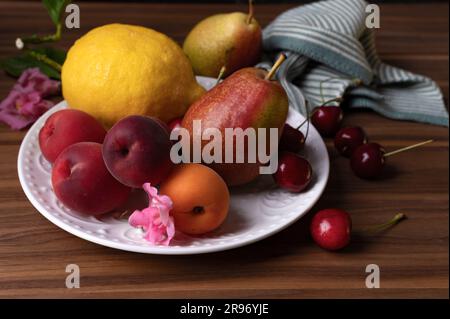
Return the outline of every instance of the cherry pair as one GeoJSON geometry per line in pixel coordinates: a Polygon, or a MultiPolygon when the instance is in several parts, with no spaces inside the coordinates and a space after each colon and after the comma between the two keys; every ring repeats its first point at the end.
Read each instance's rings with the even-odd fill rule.
{"type": "Polygon", "coordinates": [[[299,152],[303,148],[306,141],[306,137],[299,129],[306,123],[311,122],[322,136],[334,136],[341,124],[343,118],[343,114],[340,107],[325,106],[330,103],[342,101],[342,98],[336,98],[325,102],[322,106],[320,106],[315,108],[309,117],[302,122],[299,126],[295,128],[286,123],[284,126],[282,134],[279,143],[279,149],[283,151],[289,151],[295,153],[299,152]]]}
{"type": "Polygon", "coordinates": [[[273,177],[276,183],[282,188],[292,192],[298,193],[303,191],[310,184],[312,177],[312,168],[308,161],[297,153],[302,150],[305,144],[306,138],[304,134],[298,129],[309,120],[305,120],[302,124],[295,128],[286,123],[284,126],[279,143],[279,151],[278,168],[273,177]]]}

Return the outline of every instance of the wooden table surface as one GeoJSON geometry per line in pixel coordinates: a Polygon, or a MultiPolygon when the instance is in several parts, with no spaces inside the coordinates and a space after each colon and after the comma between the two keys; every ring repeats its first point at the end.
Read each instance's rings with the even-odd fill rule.
{"type": "MultiPolygon", "coordinates": [[[[378,298],[401,297],[448,297],[449,231],[448,128],[389,120],[366,110],[346,114],[345,123],[363,126],[371,138],[391,150],[426,139],[436,139],[434,143],[409,153],[399,155],[389,160],[388,173],[382,180],[369,182],[358,179],[351,173],[346,159],[338,157],[328,140],[331,163],[331,175],[327,189],[312,211],[330,207],[339,207],[350,211],[356,228],[386,221],[399,212],[405,213],[409,218],[386,233],[371,237],[356,237],[349,248],[339,253],[329,253],[318,248],[308,237],[307,227],[311,214],[275,236],[249,246],[224,252],[193,256],[163,256],[129,253],[100,246],[75,237],[55,226],[36,211],[25,197],[18,180],[16,162],[20,143],[26,132],[13,132],[0,123],[0,297],[165,297],[169,298],[222,297],[302,298],[307,297],[373,297],[378,298]],[[81,289],[65,289],[65,266],[72,263],[79,264],[81,272],[81,289]],[[377,263],[381,270],[381,289],[365,289],[365,266],[377,263]]],[[[382,58],[387,62],[429,76],[439,83],[448,99],[449,61],[448,4],[381,5],[381,28],[377,33],[377,46],[382,58]]],[[[199,19],[214,13],[247,9],[244,5],[114,4],[81,3],[81,29],[65,31],[61,45],[68,48],[73,41],[92,27],[113,22],[123,22],[144,25],[161,31],[181,42],[189,30],[199,19]]],[[[0,2],[0,58],[15,53],[14,42],[16,37],[35,33],[50,33],[53,28],[40,3],[0,2]]],[[[260,5],[256,7],[256,17],[264,25],[292,5],[260,5]]],[[[15,80],[0,73],[0,98],[5,97],[15,80]]]]}

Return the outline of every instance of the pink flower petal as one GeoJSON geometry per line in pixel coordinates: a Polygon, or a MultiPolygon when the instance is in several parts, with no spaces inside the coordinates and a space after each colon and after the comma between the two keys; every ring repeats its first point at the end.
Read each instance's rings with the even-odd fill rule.
{"type": "Polygon", "coordinates": [[[12,113],[0,111],[0,121],[10,126],[11,129],[16,130],[20,130],[28,126],[34,122],[36,120],[28,118],[12,113]]]}
{"type": "Polygon", "coordinates": [[[158,191],[156,188],[152,187],[150,183],[145,183],[142,188],[147,192],[149,199],[149,206],[140,211],[141,210],[137,210],[129,217],[129,224],[134,227],[141,227],[145,230],[144,239],[145,239],[153,244],[168,245],[175,234],[175,228],[173,219],[169,214],[172,207],[172,201],[168,196],[162,195],[158,195],[158,191]]]}
{"type": "Polygon", "coordinates": [[[29,92],[38,92],[42,97],[46,97],[52,95],[57,94],[60,88],[60,84],[59,81],[52,80],[44,74],[40,72],[39,68],[31,68],[24,71],[19,78],[14,88],[20,91],[28,93],[29,92]]]}
{"type": "Polygon", "coordinates": [[[37,120],[45,112],[54,105],[51,101],[44,100],[43,97],[59,92],[59,82],[50,79],[36,68],[25,70],[20,77],[9,94],[0,104],[0,121],[5,123],[13,129],[18,130],[23,129],[37,120]]]}
{"type": "Polygon", "coordinates": [[[154,216],[158,214],[158,208],[148,207],[146,208],[145,208],[141,211],[137,210],[133,212],[131,216],[129,218],[129,224],[134,227],[142,227],[146,229],[147,229],[150,224],[151,224],[154,217],[154,216]]]}
{"type": "Polygon", "coordinates": [[[155,197],[158,196],[158,190],[154,187],[152,187],[150,183],[144,183],[142,187],[143,187],[144,191],[148,194],[149,198],[149,202],[150,201],[155,197]]]}
{"type": "Polygon", "coordinates": [[[38,118],[50,108],[53,104],[52,102],[42,99],[38,92],[32,92],[27,94],[22,94],[17,98],[16,103],[16,108],[20,114],[26,117],[33,118],[38,118]]]}

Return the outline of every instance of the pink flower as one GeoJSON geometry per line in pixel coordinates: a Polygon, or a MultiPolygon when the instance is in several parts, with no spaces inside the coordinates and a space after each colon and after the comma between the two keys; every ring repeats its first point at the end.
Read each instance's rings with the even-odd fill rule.
{"type": "Polygon", "coordinates": [[[51,80],[45,75],[40,72],[38,68],[32,68],[24,71],[6,98],[0,104],[0,121],[9,125],[12,129],[19,130],[26,127],[34,122],[55,103],[42,99],[48,96],[58,93],[60,85],[58,81],[51,80]]]}
{"type": "Polygon", "coordinates": [[[13,89],[16,88],[22,91],[27,93],[31,92],[35,92],[40,93],[41,97],[45,97],[57,94],[59,91],[60,85],[59,81],[52,80],[44,74],[40,72],[39,68],[31,68],[24,71],[19,78],[13,89]]]}
{"type": "Polygon", "coordinates": [[[168,196],[162,195],[158,195],[158,191],[156,188],[152,187],[150,183],[144,183],[143,188],[147,193],[149,197],[149,206],[140,211],[141,210],[135,210],[129,218],[129,224],[134,227],[142,227],[145,232],[144,238],[153,244],[160,244],[168,246],[175,233],[173,217],[170,216],[169,213],[173,205],[171,200],[168,196]]]}

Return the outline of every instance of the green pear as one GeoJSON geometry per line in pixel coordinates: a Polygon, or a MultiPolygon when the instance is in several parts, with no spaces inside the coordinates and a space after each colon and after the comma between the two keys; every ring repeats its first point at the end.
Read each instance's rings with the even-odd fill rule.
{"type": "MultiPolygon", "coordinates": [[[[243,149],[244,163],[235,161],[237,152],[236,137],[228,147],[233,144],[233,151],[234,159],[233,163],[226,163],[224,159],[226,152],[226,129],[233,129],[240,128],[244,130],[253,127],[259,136],[259,129],[263,129],[267,132],[272,128],[276,129],[278,141],[285,123],[288,111],[288,96],[280,84],[271,78],[274,72],[281,62],[277,62],[269,73],[264,70],[251,67],[238,70],[205,94],[192,104],[183,118],[182,125],[189,133],[190,141],[190,149],[193,149],[195,141],[201,141],[202,153],[211,141],[201,137],[212,128],[218,130],[225,139],[221,139],[222,158],[219,162],[205,163],[220,175],[229,186],[242,185],[255,179],[260,173],[260,168],[263,163],[259,161],[255,162],[248,160],[250,150],[247,146],[243,149]],[[195,125],[201,120],[201,128],[196,130],[195,125]]],[[[268,133],[265,140],[266,148],[270,143],[268,133]]],[[[256,145],[258,152],[260,146],[256,145]]]]}
{"type": "Polygon", "coordinates": [[[183,49],[190,60],[195,73],[198,75],[217,77],[221,68],[225,66],[225,71],[224,77],[241,68],[252,66],[259,62],[262,49],[262,34],[260,25],[253,16],[253,9],[252,2],[249,1],[249,14],[238,12],[223,14],[219,14],[208,17],[198,23],[190,32],[184,42],[183,49]]]}

